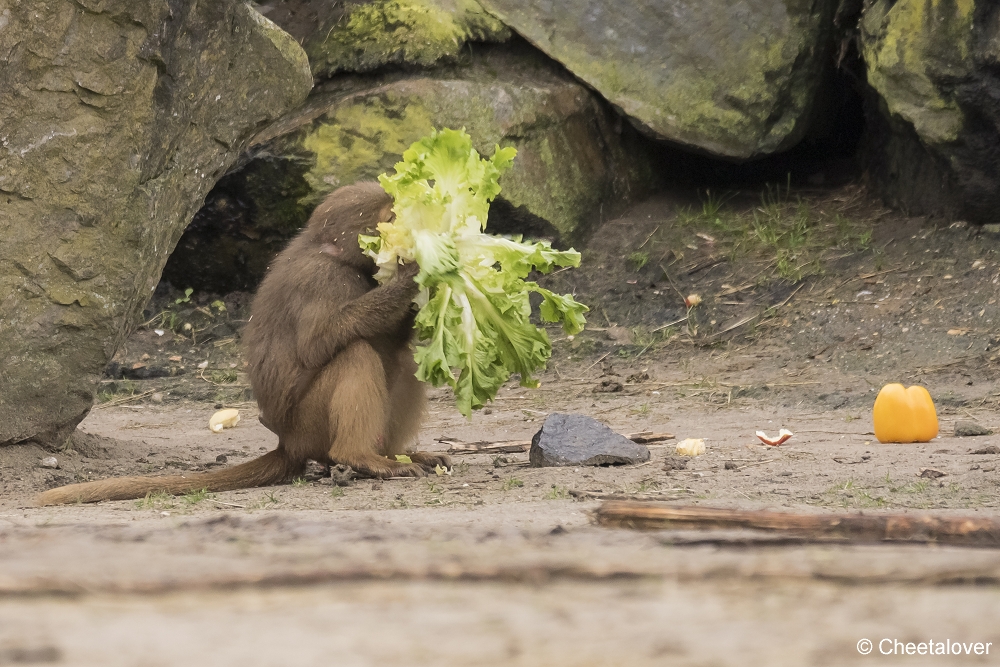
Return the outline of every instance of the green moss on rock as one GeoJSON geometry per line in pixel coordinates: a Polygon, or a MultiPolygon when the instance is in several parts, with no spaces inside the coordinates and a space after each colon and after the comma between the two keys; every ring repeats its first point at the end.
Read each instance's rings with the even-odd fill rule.
{"type": "Polygon", "coordinates": [[[480,0],[486,8],[621,109],[644,133],[694,149],[731,158],[747,159],[784,150],[795,144],[806,132],[828,48],[831,25],[837,2],[830,0],[718,0],[694,3],[622,3],[609,0],[567,0],[557,3],[540,0],[480,0]]]}
{"type": "Polygon", "coordinates": [[[930,143],[943,143],[956,140],[965,122],[963,113],[953,98],[941,90],[938,83],[943,77],[966,77],[971,70],[970,50],[975,6],[974,0],[901,0],[891,3],[886,0],[879,0],[868,9],[863,20],[863,50],[868,72],[868,83],[883,97],[889,113],[911,123],[921,138],[930,143]]]}
{"type": "Polygon", "coordinates": [[[368,92],[354,93],[329,103],[329,111],[311,121],[301,132],[301,147],[315,156],[305,179],[313,189],[310,197],[314,204],[323,195],[341,185],[375,177],[392,168],[409,145],[436,127],[465,128],[470,134],[478,151],[490,156],[497,144],[514,147],[519,151],[512,170],[501,178],[502,198],[513,207],[534,218],[544,220],[557,235],[567,240],[578,236],[594,218],[603,200],[621,198],[633,185],[643,180],[643,161],[640,154],[630,160],[612,126],[612,119],[586,88],[528,57],[498,53],[475,59],[472,65],[382,84],[375,81],[368,92]]]}
{"type": "Polygon", "coordinates": [[[375,0],[364,4],[349,5],[347,12],[324,33],[307,41],[306,47],[315,76],[326,76],[342,71],[367,72],[391,63],[429,66],[443,59],[454,58],[468,41],[505,41],[511,34],[506,26],[488,14],[473,0],[375,0]]]}
{"type": "Polygon", "coordinates": [[[434,126],[430,111],[417,99],[411,99],[387,90],[384,94],[360,97],[351,103],[337,106],[307,131],[301,141],[302,147],[313,154],[313,165],[304,178],[313,190],[308,197],[315,203],[325,194],[342,185],[376,177],[391,168],[410,144],[429,132],[434,126]]]}

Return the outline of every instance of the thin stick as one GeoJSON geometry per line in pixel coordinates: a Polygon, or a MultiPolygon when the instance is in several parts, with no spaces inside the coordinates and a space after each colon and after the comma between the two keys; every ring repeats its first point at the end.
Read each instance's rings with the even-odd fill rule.
{"type": "Polygon", "coordinates": [[[902,268],[900,267],[895,268],[869,274],[861,275],[855,277],[844,281],[833,288],[835,290],[857,280],[862,280],[902,270],[902,268]]]}
{"type": "Polygon", "coordinates": [[[649,234],[643,242],[643,243],[638,246],[638,249],[641,249],[652,237],[660,228],[660,225],[657,225],[655,229],[649,234]]]}
{"type": "Polygon", "coordinates": [[[688,315],[681,318],[672,322],[667,323],[652,329],[650,333],[654,333],[674,325],[679,324],[688,320],[688,315]]]}
{"type": "Polygon", "coordinates": [[[803,283],[788,295],[788,297],[780,303],[776,305],[770,308],[776,309],[780,308],[786,305],[805,285],[804,281],[803,283]]]}
{"type": "MultiPolygon", "coordinates": [[[[498,453],[522,453],[528,451],[531,445],[531,440],[464,443],[446,438],[441,438],[437,441],[449,445],[448,453],[455,454],[498,453]]],[[[645,431],[626,435],[625,437],[639,444],[649,444],[675,439],[675,435],[668,433],[656,433],[645,431]]]]}
{"type": "Polygon", "coordinates": [[[715,336],[720,336],[747,324],[752,321],[758,318],[760,316],[758,315],[751,316],[745,317],[733,324],[712,335],[715,336]]]}
{"type": "Polygon", "coordinates": [[[112,400],[106,403],[97,404],[94,409],[100,409],[115,406],[144,398],[151,395],[157,391],[155,390],[150,390],[140,394],[136,394],[112,400]]]}
{"type": "Polygon", "coordinates": [[[245,509],[245,506],[237,504],[224,502],[209,498],[210,501],[220,505],[232,507],[234,508],[245,509]]]}
{"type": "Polygon", "coordinates": [[[662,492],[658,492],[654,495],[647,496],[631,494],[617,493],[606,493],[569,489],[568,494],[578,500],[608,500],[631,501],[647,502],[652,501],[670,501],[684,499],[684,495],[664,496],[662,492]]]}
{"type": "Polygon", "coordinates": [[[772,462],[777,459],[768,459],[766,460],[749,463],[740,466],[735,470],[741,470],[746,468],[764,464],[772,462]]]}
{"type": "Polygon", "coordinates": [[[614,501],[603,504],[594,515],[599,525],[647,530],[678,529],[752,529],[796,535],[811,541],[866,542],[908,542],[937,543],[1000,548],[1000,520],[973,516],[937,516],[926,514],[864,514],[860,513],[808,514],[765,511],[745,511],[698,507],[676,507],[624,501],[614,501]]]}
{"type": "Polygon", "coordinates": [[[592,368],[609,356],[611,353],[610,351],[604,355],[585,369],[584,369],[583,373],[585,373],[592,368]]]}

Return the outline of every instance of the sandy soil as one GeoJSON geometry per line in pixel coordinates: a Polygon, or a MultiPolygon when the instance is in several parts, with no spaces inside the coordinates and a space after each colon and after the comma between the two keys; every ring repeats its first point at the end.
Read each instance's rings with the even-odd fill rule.
{"type": "MultiPolygon", "coordinates": [[[[583,268],[547,280],[593,306],[589,330],[571,340],[552,330],[556,350],[538,391],[507,385],[490,409],[462,419],[446,391],[434,390],[420,447],[445,450],[438,437],[472,441],[529,438],[552,411],[590,414],[621,432],[650,430],[706,439],[708,451],[681,470],[663,469],[673,444],[654,446],[649,464],[610,468],[530,468],[525,454],[458,455],[453,476],[411,480],[357,480],[344,488],[314,474],[289,486],[57,508],[31,508],[34,493],[59,484],[114,475],[193,471],[249,459],[275,446],[275,437],[258,423],[237,347],[246,295],[226,295],[223,314],[212,296],[162,291],[106,381],[100,402],[62,452],[25,445],[0,448],[0,664],[157,665],[417,664],[606,665],[851,664],[879,659],[857,653],[860,640],[1000,642],[993,618],[1000,573],[993,550],[913,546],[775,545],[713,533],[640,533],[596,527],[588,515],[606,495],[717,507],[788,509],[804,512],[918,510],[981,516],[998,514],[998,436],[955,438],[954,423],[965,418],[998,430],[1000,238],[885,212],[853,187],[804,195],[816,231],[810,243],[794,250],[801,275],[780,277],[774,247],[750,247],[708,216],[680,218],[699,203],[662,195],[603,225],[585,250],[583,268]],[[937,401],[942,435],[927,445],[882,445],[873,439],[870,413],[876,390],[887,381],[925,384],[937,401]],[[208,416],[220,405],[240,407],[239,427],[216,435],[207,430],[208,416]],[[794,438],[777,449],[762,446],[753,431],[794,430],[794,438]],[[704,301],[689,314],[679,296],[694,293],[704,301]],[[49,455],[58,458],[58,470],[39,466],[49,455]]],[[[901,664],[986,664],[1000,648],[988,655],[892,657],[901,664]]],[[[735,217],[766,207],[734,197],[729,209],[735,217]]]]}

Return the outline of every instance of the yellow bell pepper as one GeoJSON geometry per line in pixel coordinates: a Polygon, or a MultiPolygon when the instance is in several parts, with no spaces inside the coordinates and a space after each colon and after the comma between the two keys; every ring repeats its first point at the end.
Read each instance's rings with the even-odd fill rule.
{"type": "Polygon", "coordinates": [[[873,411],[874,430],[876,438],[883,443],[902,443],[927,442],[938,435],[939,426],[935,408],[929,392],[924,387],[915,385],[904,389],[903,384],[893,383],[885,386],[881,389],[875,401],[873,411]]]}

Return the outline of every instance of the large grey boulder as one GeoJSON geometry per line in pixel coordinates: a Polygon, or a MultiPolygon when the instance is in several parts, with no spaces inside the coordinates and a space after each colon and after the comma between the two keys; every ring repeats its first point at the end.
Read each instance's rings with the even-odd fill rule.
{"type": "Polygon", "coordinates": [[[553,413],[547,417],[541,429],[534,435],[529,452],[529,461],[533,467],[636,464],[648,461],[651,454],[646,446],[636,443],[587,415],[553,413]]]}
{"type": "Polygon", "coordinates": [[[312,83],[306,56],[292,38],[243,3],[233,0],[53,0],[0,4],[0,376],[0,444],[32,438],[59,445],[90,409],[102,370],[130,331],[159,279],[164,262],[210,188],[227,169],[255,131],[305,100],[312,83]]]}
{"type": "Polygon", "coordinates": [[[487,9],[604,96],[648,135],[723,157],[745,159],[780,151],[794,145],[806,131],[812,105],[829,50],[829,36],[837,0],[664,0],[653,2],[602,0],[480,0],[487,9]]]}
{"type": "Polygon", "coordinates": [[[869,175],[888,203],[914,214],[939,214],[984,223],[995,223],[1000,209],[1000,9],[1000,4],[967,0],[952,2],[927,2],[923,0],[868,0],[861,23],[861,41],[868,82],[875,94],[868,151],[869,175]]]}
{"type": "Polygon", "coordinates": [[[295,37],[306,49],[315,77],[322,78],[341,72],[366,72],[388,65],[430,66],[442,61],[453,61],[471,41],[488,42],[506,41],[511,33],[506,26],[488,13],[474,0],[348,0],[341,2],[326,0],[277,0],[263,8],[268,17],[295,37]]]}
{"type": "Polygon", "coordinates": [[[273,125],[258,138],[253,160],[223,180],[182,241],[164,276],[179,288],[252,289],[275,253],[296,233],[319,200],[334,188],[390,172],[408,146],[437,127],[466,128],[481,155],[492,155],[495,145],[514,146],[518,151],[511,170],[501,177],[502,193],[491,209],[488,232],[528,232],[575,242],[590,225],[645,189],[652,169],[634,129],[621,127],[613,113],[595,95],[534,49],[499,45],[479,47],[466,63],[411,74],[339,78],[316,88],[305,105],[273,125]]]}

